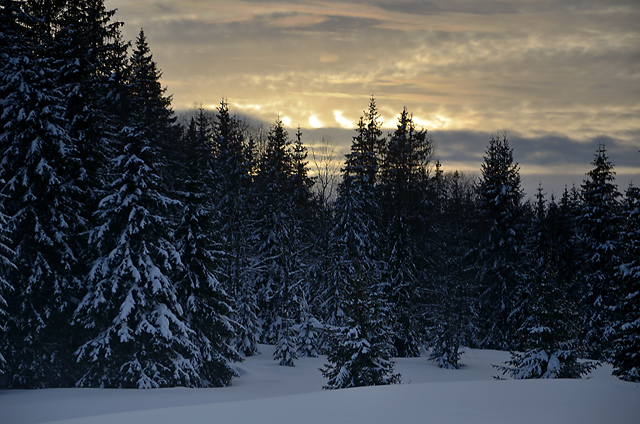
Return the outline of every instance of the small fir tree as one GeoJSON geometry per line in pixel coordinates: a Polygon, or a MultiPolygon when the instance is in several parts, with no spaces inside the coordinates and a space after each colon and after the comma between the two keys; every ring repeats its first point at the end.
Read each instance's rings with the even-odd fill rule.
{"type": "Polygon", "coordinates": [[[386,319],[377,303],[368,292],[371,285],[366,279],[361,267],[356,267],[353,277],[348,280],[347,285],[346,302],[344,307],[346,314],[346,325],[330,335],[327,358],[328,362],[321,370],[324,377],[328,379],[324,389],[336,389],[377,385],[384,385],[400,383],[401,375],[393,372],[394,363],[391,358],[393,346],[392,341],[392,334],[386,323],[386,319]]]}

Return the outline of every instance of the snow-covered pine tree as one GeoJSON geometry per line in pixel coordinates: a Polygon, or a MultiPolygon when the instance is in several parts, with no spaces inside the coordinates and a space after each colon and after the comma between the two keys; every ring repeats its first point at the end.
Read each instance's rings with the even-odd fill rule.
{"type": "Polygon", "coordinates": [[[328,379],[324,389],[336,389],[377,385],[385,385],[399,383],[401,379],[400,374],[394,373],[394,363],[392,359],[393,342],[391,330],[387,324],[388,318],[384,316],[384,311],[370,293],[371,282],[367,281],[367,275],[357,263],[353,274],[348,279],[345,305],[346,325],[338,329],[329,336],[329,346],[327,354],[328,363],[321,370],[324,377],[328,379]]]}
{"type": "Polygon", "coordinates": [[[438,185],[442,185],[435,203],[442,205],[437,209],[437,249],[433,249],[438,259],[429,265],[429,269],[435,270],[432,283],[429,287],[430,294],[426,298],[425,320],[431,349],[429,359],[437,363],[439,367],[449,369],[458,369],[461,355],[460,346],[469,345],[476,333],[477,317],[473,308],[477,290],[474,279],[472,256],[468,253],[473,250],[473,238],[469,222],[472,218],[474,207],[474,188],[471,179],[455,170],[454,174],[445,174],[438,185]]]}
{"type": "Polygon", "coordinates": [[[477,185],[477,196],[481,235],[478,251],[478,266],[477,280],[480,286],[479,301],[480,329],[481,333],[480,340],[481,346],[490,348],[511,349],[515,347],[515,331],[518,327],[515,318],[517,308],[516,295],[519,287],[525,280],[525,274],[523,250],[524,229],[522,220],[524,212],[522,202],[523,193],[520,183],[519,166],[513,159],[513,150],[510,146],[507,137],[492,136],[481,166],[482,175],[477,185]]]}
{"type": "Polygon", "coordinates": [[[95,214],[96,224],[89,236],[99,253],[87,277],[88,292],[76,311],[75,322],[93,335],[77,350],[78,360],[82,365],[84,374],[77,384],[81,386],[147,388],[197,384],[203,377],[188,359],[201,353],[198,339],[180,302],[180,289],[173,279],[180,263],[179,254],[172,239],[172,210],[177,204],[166,188],[162,168],[166,161],[161,147],[176,133],[168,96],[159,83],[160,73],[152,59],[144,34],[141,30],[131,60],[129,93],[122,103],[127,109],[128,119],[122,128],[113,150],[117,154],[105,165],[108,172],[104,195],[95,214]]]}
{"type": "Polygon", "coordinates": [[[374,99],[371,99],[369,109],[359,121],[353,139],[350,153],[346,155],[345,165],[342,171],[343,179],[338,188],[338,196],[335,207],[335,223],[331,233],[336,269],[333,282],[334,289],[329,293],[344,301],[340,308],[344,313],[344,326],[334,327],[329,337],[327,352],[329,362],[321,372],[329,381],[325,388],[330,389],[395,383],[399,381],[399,375],[394,373],[391,358],[394,347],[391,329],[387,323],[389,318],[387,305],[377,301],[380,285],[379,236],[379,199],[375,185],[379,167],[382,143],[379,117],[374,99]]]}
{"type": "MultiPolygon", "coordinates": [[[[356,264],[363,269],[372,285],[367,290],[371,291],[380,288],[380,244],[382,234],[380,228],[380,204],[376,181],[381,160],[380,153],[384,145],[380,128],[381,123],[373,97],[366,113],[359,119],[356,130],[357,134],[353,138],[350,152],[345,156],[345,164],[342,170],[342,180],[338,187],[338,196],[335,203],[334,223],[331,232],[331,242],[335,264],[335,275],[332,276],[331,287],[324,292],[328,295],[346,300],[343,294],[348,286],[347,280],[354,274],[356,264]]],[[[327,297],[324,302],[338,304],[327,297]]]]}
{"type": "Polygon", "coordinates": [[[427,215],[431,208],[427,208],[427,193],[429,182],[429,169],[433,147],[428,139],[426,130],[417,130],[412,117],[406,108],[400,114],[396,130],[387,137],[379,177],[379,189],[381,193],[381,224],[383,233],[382,250],[384,269],[380,290],[390,307],[395,349],[396,356],[405,357],[417,357],[424,338],[419,311],[422,301],[423,294],[420,282],[425,271],[424,254],[427,247],[421,244],[426,240],[427,215]]]}
{"type": "Polygon", "coordinates": [[[301,196],[300,192],[308,189],[304,174],[300,175],[295,160],[292,143],[279,117],[269,131],[265,153],[262,158],[256,178],[261,200],[259,212],[264,216],[259,222],[260,232],[260,249],[264,266],[263,279],[260,285],[264,329],[263,340],[268,343],[274,343],[278,346],[273,357],[279,359],[283,365],[290,365],[293,355],[288,349],[295,344],[297,350],[296,334],[292,326],[301,322],[303,311],[301,307],[305,301],[305,277],[303,233],[304,211],[309,208],[308,195],[301,196]],[[282,361],[286,357],[285,364],[282,361]]]}
{"type": "Polygon", "coordinates": [[[613,342],[613,361],[614,369],[613,374],[624,380],[631,381],[640,381],[640,188],[631,186],[626,190],[624,213],[626,220],[622,234],[622,252],[621,257],[622,261],[618,271],[621,282],[620,304],[615,306],[616,333],[613,342]]]}
{"type": "Polygon", "coordinates": [[[614,166],[608,159],[604,144],[600,144],[592,164],[594,168],[587,173],[587,178],[582,185],[582,206],[578,219],[580,243],[582,256],[579,267],[579,273],[581,277],[582,313],[585,331],[584,337],[592,350],[594,359],[610,359],[611,340],[614,334],[612,312],[619,302],[618,283],[616,275],[620,261],[619,235],[621,222],[619,199],[620,195],[614,182],[615,177],[614,166]]]}
{"type": "Polygon", "coordinates": [[[303,357],[317,357],[321,348],[321,336],[324,330],[324,326],[313,314],[305,296],[300,300],[301,304],[301,316],[300,321],[295,327],[297,332],[298,350],[298,356],[303,357]]]}
{"type": "Polygon", "coordinates": [[[222,252],[219,228],[219,216],[216,212],[214,196],[219,194],[213,190],[213,158],[211,148],[211,141],[207,136],[207,127],[204,112],[201,108],[198,114],[197,125],[193,122],[194,131],[188,132],[182,143],[181,171],[178,191],[182,204],[178,215],[180,219],[175,232],[175,241],[182,262],[173,278],[177,287],[179,301],[185,311],[186,318],[193,335],[191,350],[184,360],[189,363],[192,373],[186,373],[182,385],[199,387],[216,386],[227,386],[236,372],[227,364],[231,360],[239,360],[240,357],[230,345],[236,327],[231,319],[231,300],[217,277],[222,263],[222,252]]]}
{"type": "MultiPolygon", "coordinates": [[[[106,10],[103,0],[93,0],[85,1],[74,0],[65,2],[65,12],[56,18],[55,24],[58,28],[56,35],[56,52],[61,60],[60,78],[65,97],[65,117],[68,122],[68,132],[78,143],[84,169],[82,183],[91,188],[96,187],[98,175],[95,171],[104,163],[105,149],[109,147],[109,141],[119,129],[119,119],[123,117],[120,98],[126,88],[125,82],[128,78],[127,51],[130,44],[122,40],[121,29],[123,22],[113,20],[116,10],[106,10]]],[[[47,7],[48,2],[40,2],[47,7]]]]}
{"type": "Polygon", "coordinates": [[[572,235],[567,226],[570,217],[564,216],[552,196],[551,203],[547,206],[541,186],[536,196],[537,201],[530,231],[529,244],[527,251],[531,257],[528,261],[531,265],[528,284],[524,285],[519,293],[519,300],[522,310],[523,321],[518,329],[520,352],[512,351],[510,360],[497,368],[516,379],[547,378],[579,378],[597,367],[597,363],[583,360],[587,352],[585,342],[579,338],[577,315],[577,306],[569,291],[575,284],[575,273],[567,272],[565,260],[565,250],[570,247],[572,235]]]}
{"type": "Polygon", "coordinates": [[[257,252],[257,262],[261,264],[256,290],[258,292],[259,318],[263,323],[263,333],[260,338],[262,342],[275,344],[277,340],[278,327],[281,322],[278,316],[281,306],[281,299],[276,299],[276,294],[283,285],[281,278],[290,276],[287,269],[283,274],[284,266],[289,263],[281,250],[286,247],[282,245],[282,238],[289,235],[284,230],[284,217],[290,218],[284,211],[287,200],[284,196],[287,179],[292,173],[291,159],[289,149],[291,142],[279,116],[269,130],[264,151],[258,160],[257,173],[255,180],[255,189],[259,199],[257,204],[253,205],[253,210],[263,216],[256,216],[256,233],[253,237],[259,245],[257,252]]]}
{"type": "Polygon", "coordinates": [[[261,331],[257,315],[257,302],[253,277],[255,273],[250,260],[252,230],[255,228],[255,221],[249,210],[249,204],[251,185],[251,159],[247,154],[247,145],[240,120],[230,114],[227,101],[223,99],[218,107],[212,130],[212,140],[214,155],[214,187],[219,192],[216,209],[220,220],[221,247],[224,253],[220,278],[231,298],[233,309],[231,316],[236,325],[232,344],[243,356],[251,356],[259,352],[257,345],[261,331]]]}
{"type": "Polygon", "coordinates": [[[76,372],[72,357],[76,335],[68,329],[80,288],[76,276],[79,264],[80,251],[75,234],[81,234],[84,219],[80,212],[84,209],[79,201],[83,194],[78,182],[82,174],[77,142],[67,132],[68,122],[65,117],[65,96],[61,81],[61,69],[65,63],[59,57],[54,21],[64,10],[57,7],[41,8],[34,2],[7,2],[2,3],[2,34],[0,90],[0,100],[3,112],[0,118],[0,181],[5,181],[0,188],[0,197],[7,219],[3,229],[8,240],[8,247],[15,251],[13,263],[5,277],[14,288],[6,296],[8,317],[6,337],[0,340],[0,350],[6,354],[8,387],[34,388],[72,385],[76,372]]]}
{"type": "MultiPolygon", "coordinates": [[[[0,90],[0,98],[7,99],[10,90],[4,91],[8,87],[4,78],[5,67],[14,53],[13,49],[17,48],[15,37],[20,35],[17,18],[21,12],[17,2],[9,0],[0,0],[0,65],[0,90]]],[[[4,213],[4,203],[7,198],[0,192],[0,338],[7,340],[6,327],[8,318],[6,297],[13,288],[6,278],[10,269],[15,267],[12,260],[15,254],[9,246],[10,242],[8,227],[8,218],[4,213]]],[[[7,347],[4,343],[0,343],[0,374],[4,374],[6,362],[3,352],[7,347]]],[[[9,143],[9,138],[0,137],[0,154],[3,158],[9,143]]],[[[0,176],[0,186],[4,186],[7,182],[0,176]]],[[[4,100],[0,100],[0,105],[5,108],[4,100]]]]}
{"type": "Polygon", "coordinates": [[[299,273],[297,277],[299,281],[299,294],[296,299],[299,316],[295,326],[297,332],[298,350],[298,356],[316,357],[320,346],[320,334],[322,326],[315,316],[314,311],[310,303],[314,292],[312,277],[309,264],[311,251],[315,242],[311,228],[313,217],[317,212],[317,203],[313,197],[311,190],[314,184],[314,178],[309,176],[307,156],[308,152],[302,140],[302,132],[298,125],[291,151],[293,173],[291,179],[293,207],[292,211],[298,231],[300,255],[301,259],[299,273]]]}

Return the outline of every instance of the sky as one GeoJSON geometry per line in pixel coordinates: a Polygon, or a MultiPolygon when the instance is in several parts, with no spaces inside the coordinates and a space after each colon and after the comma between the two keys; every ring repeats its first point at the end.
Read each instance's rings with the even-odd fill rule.
{"type": "Polygon", "coordinates": [[[545,192],[559,196],[565,185],[582,184],[600,143],[605,143],[610,160],[614,163],[620,191],[640,181],[640,4],[637,0],[378,0],[229,1],[225,0],[106,0],[106,7],[119,10],[114,18],[124,22],[124,38],[133,41],[142,27],[177,111],[203,107],[213,109],[226,97],[232,111],[261,120],[268,126],[280,117],[293,134],[300,125],[305,143],[312,146],[324,138],[335,144],[340,155],[348,150],[356,123],[374,95],[387,132],[392,130],[404,106],[413,114],[414,122],[428,130],[445,171],[478,172],[491,135],[506,133],[518,161],[525,191],[532,196],[541,182],[545,192]]]}

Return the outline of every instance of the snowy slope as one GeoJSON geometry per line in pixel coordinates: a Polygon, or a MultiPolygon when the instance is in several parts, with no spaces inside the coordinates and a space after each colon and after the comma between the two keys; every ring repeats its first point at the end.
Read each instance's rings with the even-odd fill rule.
{"type": "Polygon", "coordinates": [[[0,391],[0,423],[9,424],[54,422],[91,424],[112,423],[310,423],[432,423],[634,423],[640,422],[640,385],[623,382],[611,376],[609,366],[598,369],[586,380],[567,380],[502,381],[492,378],[498,373],[491,367],[509,358],[506,352],[467,350],[461,361],[467,366],[460,370],[441,370],[424,358],[397,360],[396,368],[403,376],[403,385],[327,391],[321,389],[325,381],[318,370],[324,363],[324,358],[300,358],[294,368],[280,367],[272,358],[272,346],[261,346],[262,355],[248,359],[237,367],[240,374],[231,387],[218,389],[101,390],[97,389],[58,389],[34,391],[0,391]]]}

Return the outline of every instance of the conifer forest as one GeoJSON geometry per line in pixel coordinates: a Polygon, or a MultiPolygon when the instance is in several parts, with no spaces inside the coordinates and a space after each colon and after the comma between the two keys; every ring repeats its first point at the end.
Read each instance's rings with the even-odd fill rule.
{"type": "Polygon", "coordinates": [[[603,144],[599,145],[580,185],[568,186],[560,197],[546,196],[543,187],[527,202],[507,134],[489,135],[478,178],[459,172],[443,172],[426,131],[416,126],[409,110],[402,110],[395,130],[385,134],[373,96],[353,130],[350,152],[343,158],[333,196],[327,174],[314,175],[301,129],[292,134],[278,117],[267,130],[255,127],[231,112],[224,98],[213,115],[201,108],[179,123],[142,29],[134,42],[123,40],[121,26],[101,0],[0,0],[0,388],[96,387],[227,387],[237,375],[231,364],[258,353],[258,343],[275,345],[273,359],[282,366],[295,366],[298,357],[328,355],[322,372],[328,389],[399,383],[393,357],[417,357],[424,346],[440,368],[457,368],[462,346],[511,351],[511,358],[498,371],[515,378],[581,378],[604,361],[612,364],[615,376],[627,381],[640,381],[640,188],[617,188],[614,167],[603,144]]]}

